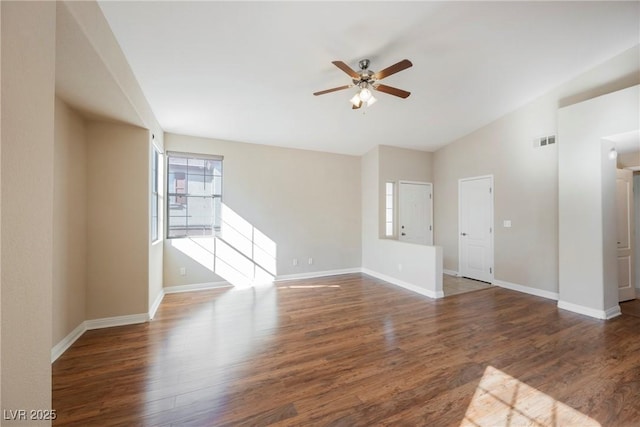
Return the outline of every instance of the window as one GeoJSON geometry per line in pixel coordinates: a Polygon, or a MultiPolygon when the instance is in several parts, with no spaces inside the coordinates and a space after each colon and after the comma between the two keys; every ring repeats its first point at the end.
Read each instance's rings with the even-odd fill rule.
{"type": "Polygon", "coordinates": [[[393,237],[394,233],[394,182],[386,182],[385,189],[385,237],[393,237]]]}
{"type": "Polygon", "coordinates": [[[153,243],[159,239],[159,217],[160,207],[159,184],[159,176],[160,152],[153,146],[152,169],[151,211],[151,239],[153,243]]]}
{"type": "Polygon", "coordinates": [[[167,156],[167,194],[168,198],[167,209],[167,238],[173,238],[199,236],[210,236],[220,229],[222,186],[222,157],[206,155],[169,152],[167,156]]]}

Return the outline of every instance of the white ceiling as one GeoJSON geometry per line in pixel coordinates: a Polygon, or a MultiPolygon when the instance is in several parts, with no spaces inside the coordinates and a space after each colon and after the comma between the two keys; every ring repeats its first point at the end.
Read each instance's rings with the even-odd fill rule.
{"type": "Polygon", "coordinates": [[[145,1],[141,2],[100,2],[101,7],[164,131],[236,141],[360,155],[379,144],[433,151],[511,111],[640,42],[640,2],[184,2],[145,1]],[[406,100],[381,93],[376,95],[379,101],[369,109],[351,110],[349,100],[355,89],[314,97],[313,92],[351,83],[349,77],[330,63],[340,59],[356,70],[359,59],[369,58],[375,72],[405,58],[413,61],[413,67],[385,79],[383,83],[413,92],[406,100]]]}

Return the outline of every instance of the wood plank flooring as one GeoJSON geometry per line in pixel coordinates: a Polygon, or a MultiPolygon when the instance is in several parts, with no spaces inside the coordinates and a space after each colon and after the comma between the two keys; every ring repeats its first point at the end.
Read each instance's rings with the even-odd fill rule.
{"type": "Polygon", "coordinates": [[[240,290],[226,289],[166,295],[154,321],[146,324],[87,331],[53,366],[53,406],[59,415],[53,425],[64,426],[421,426],[640,426],[640,318],[624,315],[609,321],[601,321],[557,309],[555,302],[499,288],[431,300],[364,275],[354,274],[309,280],[280,282],[271,287],[240,290]]]}
{"type": "Polygon", "coordinates": [[[491,288],[492,284],[462,277],[458,277],[444,274],[443,279],[443,291],[445,297],[464,293],[491,288]]]}

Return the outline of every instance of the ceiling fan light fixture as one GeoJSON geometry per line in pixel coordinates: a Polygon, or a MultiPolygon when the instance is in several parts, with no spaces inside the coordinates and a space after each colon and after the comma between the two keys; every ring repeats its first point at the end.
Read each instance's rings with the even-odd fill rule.
{"type": "Polygon", "coordinates": [[[406,69],[413,65],[407,58],[378,72],[374,72],[368,69],[369,63],[369,59],[364,59],[359,62],[360,70],[358,73],[345,63],[341,61],[333,61],[331,63],[351,77],[352,84],[332,88],[313,93],[314,96],[321,95],[346,89],[356,86],[358,91],[350,100],[353,105],[353,109],[360,109],[364,104],[368,107],[374,104],[377,100],[373,95],[372,91],[374,90],[405,99],[411,94],[407,91],[378,83],[380,80],[406,69]]]}
{"type": "Polygon", "coordinates": [[[364,102],[368,102],[372,95],[371,91],[365,86],[360,90],[359,95],[360,99],[364,102]]]}

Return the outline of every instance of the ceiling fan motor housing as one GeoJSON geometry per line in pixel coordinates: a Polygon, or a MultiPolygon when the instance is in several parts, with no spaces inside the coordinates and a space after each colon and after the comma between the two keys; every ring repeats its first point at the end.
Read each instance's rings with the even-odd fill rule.
{"type": "Polygon", "coordinates": [[[374,79],[373,78],[374,72],[368,69],[370,62],[371,61],[367,59],[363,59],[359,61],[359,66],[362,70],[358,73],[360,77],[359,79],[354,79],[352,80],[354,84],[362,87],[364,85],[362,84],[373,83],[374,79]]]}

